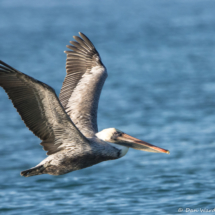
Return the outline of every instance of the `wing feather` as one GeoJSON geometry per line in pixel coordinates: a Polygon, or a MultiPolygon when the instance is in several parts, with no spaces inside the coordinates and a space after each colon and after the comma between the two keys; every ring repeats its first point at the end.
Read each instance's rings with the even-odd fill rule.
{"type": "Polygon", "coordinates": [[[102,88],[106,78],[107,74],[106,70],[97,51],[92,43],[83,33],[79,33],[81,37],[74,36],[75,41],[70,41],[70,45],[66,46],[73,51],[64,51],[67,55],[66,66],[66,70],[67,74],[63,83],[59,98],[63,106],[70,117],[74,123],[85,136],[92,136],[98,131],[97,124],[97,112],[99,99],[102,88]]]}
{"type": "Polygon", "coordinates": [[[33,133],[43,141],[41,144],[48,152],[47,154],[49,155],[58,151],[63,148],[63,143],[70,141],[78,143],[87,143],[87,140],[76,127],[66,113],[58,99],[56,95],[54,90],[49,86],[39,81],[16,70],[0,60],[0,86],[3,87],[6,92],[26,125],[33,133]]]}

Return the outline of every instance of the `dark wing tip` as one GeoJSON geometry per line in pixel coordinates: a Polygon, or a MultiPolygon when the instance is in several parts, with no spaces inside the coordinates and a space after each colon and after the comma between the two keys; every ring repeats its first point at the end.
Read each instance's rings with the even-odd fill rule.
{"type": "Polygon", "coordinates": [[[4,66],[5,69],[8,69],[14,71],[18,71],[16,70],[12,67],[1,60],[0,59],[0,64],[4,66]]]}
{"type": "MultiPolygon", "coordinates": [[[[73,38],[77,41],[70,41],[70,44],[72,45],[67,45],[66,47],[73,51],[65,51],[63,52],[67,54],[67,64],[68,64],[72,63],[71,60],[75,60],[77,62],[82,59],[82,60],[86,61],[85,67],[86,66],[90,66],[91,67],[92,66],[99,65],[103,66],[101,59],[98,52],[91,41],[89,39],[87,36],[80,32],[79,33],[80,36],[73,36],[73,38]],[[88,64],[91,62],[90,64],[91,64],[91,66],[88,64]]],[[[83,63],[82,67],[84,65],[83,63]]],[[[74,64],[74,61],[73,63],[74,64]]]]}
{"type": "Polygon", "coordinates": [[[79,33],[79,34],[81,37],[89,47],[94,48],[95,48],[91,41],[89,39],[86,35],[80,32],[79,33]]]}

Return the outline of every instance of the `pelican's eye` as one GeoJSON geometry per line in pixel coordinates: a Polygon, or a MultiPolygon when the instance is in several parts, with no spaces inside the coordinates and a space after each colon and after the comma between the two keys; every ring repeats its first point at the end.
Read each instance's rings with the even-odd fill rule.
{"type": "Polygon", "coordinates": [[[114,132],[114,133],[111,138],[111,139],[115,140],[119,137],[122,136],[122,132],[119,132],[118,131],[114,132]]]}

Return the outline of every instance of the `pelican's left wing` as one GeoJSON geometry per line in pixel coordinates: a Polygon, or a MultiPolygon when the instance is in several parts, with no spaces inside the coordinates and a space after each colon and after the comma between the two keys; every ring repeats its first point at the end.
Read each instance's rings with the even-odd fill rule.
{"type": "Polygon", "coordinates": [[[27,127],[38,137],[42,140],[41,144],[47,152],[47,155],[50,155],[64,149],[70,148],[74,144],[82,148],[90,144],[89,142],[76,127],[66,113],[61,104],[53,89],[49,86],[25,74],[18,71],[0,60],[0,86],[5,90],[27,127]]]}
{"type": "Polygon", "coordinates": [[[74,123],[85,136],[90,137],[98,132],[97,123],[97,112],[99,99],[101,91],[107,75],[106,69],[102,63],[99,54],[91,42],[83,33],[79,33],[81,37],[74,36],[75,41],[70,41],[71,45],[66,46],[73,51],[64,51],[67,55],[66,66],[66,70],[67,74],[62,87],[59,98],[61,102],[67,113],[70,117],[74,123]]]}

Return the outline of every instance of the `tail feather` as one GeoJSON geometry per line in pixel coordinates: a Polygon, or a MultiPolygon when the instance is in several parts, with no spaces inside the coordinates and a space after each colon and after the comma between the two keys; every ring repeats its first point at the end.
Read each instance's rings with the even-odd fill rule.
{"type": "Polygon", "coordinates": [[[38,166],[37,166],[21,172],[21,174],[20,172],[21,176],[28,177],[32,176],[37,175],[43,174],[43,170],[46,168],[42,165],[38,166]]]}

